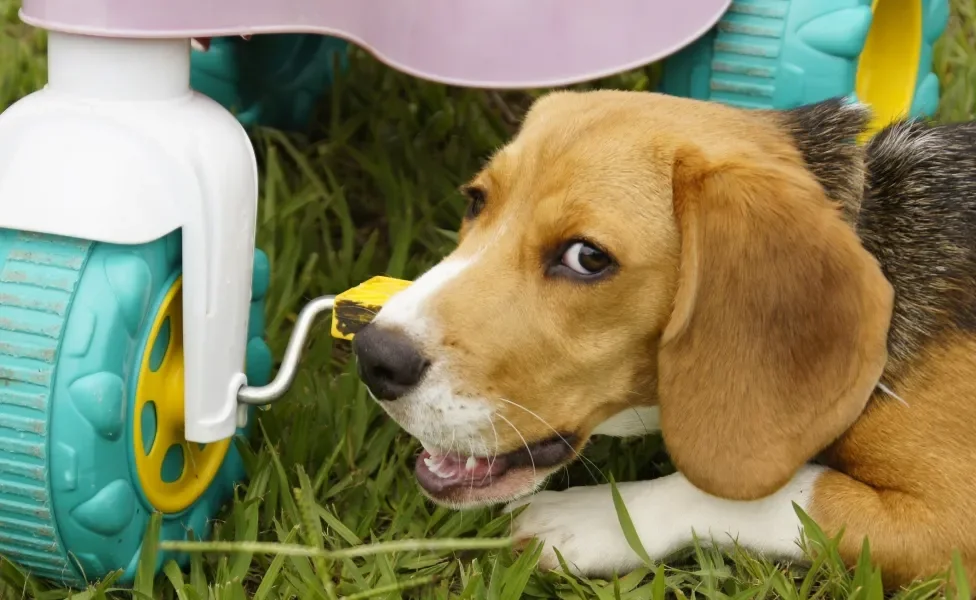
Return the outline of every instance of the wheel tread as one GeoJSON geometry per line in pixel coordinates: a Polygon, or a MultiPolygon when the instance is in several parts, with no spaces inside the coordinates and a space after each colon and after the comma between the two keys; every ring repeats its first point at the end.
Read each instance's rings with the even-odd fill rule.
{"type": "Polygon", "coordinates": [[[29,265],[58,267],[75,271],[79,270],[83,262],[82,258],[74,254],[67,254],[56,252],[52,252],[44,250],[34,251],[24,248],[18,248],[9,253],[7,259],[12,264],[24,263],[29,265]]]}
{"type": "Polygon", "coordinates": [[[779,58],[782,52],[783,35],[789,11],[789,0],[739,0],[732,3],[730,9],[717,25],[710,65],[711,71],[708,82],[709,95],[726,103],[747,108],[768,108],[773,105],[776,91],[776,79],[779,73],[779,58]]]}
{"type": "Polygon", "coordinates": [[[57,573],[56,577],[60,579],[66,568],[65,564],[46,552],[39,552],[21,548],[17,544],[11,545],[0,540],[0,554],[7,556],[18,555],[17,563],[37,573],[57,573]]]}
{"type": "Polygon", "coordinates": [[[32,536],[51,539],[52,541],[56,539],[56,534],[53,528],[46,526],[41,526],[31,523],[20,522],[15,519],[10,519],[4,524],[12,530],[22,531],[32,536]]]}
{"type": "Polygon", "coordinates": [[[39,552],[58,552],[57,543],[54,539],[45,540],[32,536],[6,530],[0,532],[0,545],[21,547],[39,552]]]}
{"type": "Polygon", "coordinates": [[[0,473],[5,473],[23,478],[31,479],[43,482],[45,480],[44,469],[42,466],[25,464],[22,462],[7,459],[3,457],[0,461],[0,473]]]}
{"type": "Polygon", "coordinates": [[[10,283],[40,289],[61,291],[69,294],[74,290],[74,285],[77,281],[64,276],[58,271],[67,270],[43,265],[30,265],[23,263],[19,267],[16,263],[8,266],[0,277],[0,283],[10,283]]]}
{"type": "Polygon", "coordinates": [[[38,525],[30,522],[25,522],[15,518],[11,518],[4,524],[12,530],[22,531],[34,536],[46,538],[55,539],[56,534],[53,528],[49,526],[38,525]]]}
{"type": "MultiPolygon", "coordinates": [[[[20,456],[19,461],[30,460],[37,462],[36,464],[43,466],[45,458],[47,454],[45,444],[25,441],[0,438],[0,452],[14,454],[20,456]]],[[[0,477],[0,484],[2,484],[2,477],[0,477]]],[[[0,507],[2,507],[2,500],[0,500],[0,507]]]]}
{"type": "Polygon", "coordinates": [[[45,500],[47,496],[46,481],[25,481],[22,479],[13,479],[8,477],[4,480],[0,481],[0,493],[30,498],[37,500],[45,500]]]}
{"type": "Polygon", "coordinates": [[[42,435],[46,435],[46,424],[43,419],[11,415],[0,415],[0,431],[7,430],[17,433],[21,432],[32,433],[42,435]]]}
{"type": "Polygon", "coordinates": [[[13,385],[32,386],[45,388],[50,385],[52,378],[52,369],[48,368],[37,368],[33,366],[8,365],[0,367],[0,380],[5,380],[5,385],[9,386],[13,385]]]}
{"type": "Polygon", "coordinates": [[[717,24],[718,31],[724,33],[775,39],[779,38],[782,28],[782,20],[780,19],[765,17],[760,17],[748,15],[729,15],[717,24]]]}
{"type": "MultiPolygon", "coordinates": [[[[47,339],[35,339],[29,340],[17,340],[13,339],[0,341],[0,355],[16,358],[31,359],[43,362],[53,366],[57,349],[57,340],[47,339]]],[[[13,337],[13,335],[8,335],[8,337],[13,337]]]]}
{"type": "Polygon", "coordinates": [[[757,16],[762,17],[783,19],[787,16],[789,8],[789,0],[754,0],[750,1],[736,0],[731,3],[727,13],[757,16]]]}
{"type": "Polygon", "coordinates": [[[91,242],[16,231],[0,272],[0,369],[0,452],[0,550],[9,559],[29,569],[36,575],[59,581],[75,581],[74,571],[60,547],[52,512],[47,468],[47,421],[58,348],[64,334],[64,319],[85,265],[91,242]]]}
{"type": "MultiPolygon", "coordinates": [[[[40,525],[48,526],[50,519],[50,510],[45,507],[39,507],[35,504],[30,504],[14,500],[5,500],[0,510],[0,514],[7,514],[18,515],[17,519],[25,516],[36,517],[40,525]]],[[[5,527],[7,521],[3,521],[5,527]]]]}
{"type": "MultiPolygon", "coordinates": [[[[774,59],[778,57],[780,49],[779,45],[772,41],[765,43],[758,43],[758,41],[745,41],[715,40],[715,52],[746,56],[744,57],[760,57],[770,59],[774,59]]],[[[738,57],[727,57],[723,60],[727,62],[738,57]]]]}
{"type": "Polygon", "coordinates": [[[21,390],[3,389],[0,392],[0,405],[10,405],[35,410],[43,414],[47,409],[47,400],[43,393],[39,393],[25,392],[21,390]]]}

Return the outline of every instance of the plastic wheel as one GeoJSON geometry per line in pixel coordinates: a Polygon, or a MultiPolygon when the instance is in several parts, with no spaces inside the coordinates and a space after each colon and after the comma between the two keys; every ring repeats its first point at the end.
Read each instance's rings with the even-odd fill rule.
{"type": "MultiPolygon", "coordinates": [[[[0,229],[0,553],[35,575],[74,587],[123,568],[122,583],[132,582],[150,514],[163,512],[162,539],[178,540],[207,537],[211,520],[245,474],[239,454],[230,440],[201,448],[182,439],[182,347],[179,332],[181,243],[179,231],[147,245],[122,246],[0,229]]],[[[265,295],[269,278],[268,259],[256,252],[247,360],[248,381],[261,386],[270,378],[271,354],[263,340],[265,295]]],[[[188,557],[160,553],[157,568],[172,557],[185,564],[188,557]]]]}
{"type": "Polygon", "coordinates": [[[748,108],[787,109],[832,98],[853,96],[873,107],[876,117],[870,129],[876,130],[898,117],[931,117],[939,104],[939,81],[932,71],[933,45],[945,29],[949,14],[948,0],[735,0],[718,24],[704,36],[666,61],[660,90],[668,94],[715,101],[748,108]]]}

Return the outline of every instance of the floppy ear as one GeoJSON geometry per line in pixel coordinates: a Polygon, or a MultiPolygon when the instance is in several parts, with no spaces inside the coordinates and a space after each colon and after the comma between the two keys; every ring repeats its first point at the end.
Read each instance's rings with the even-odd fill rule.
{"type": "Polygon", "coordinates": [[[887,357],[886,341],[894,293],[874,259],[864,248],[814,178],[802,168],[738,157],[710,165],[698,150],[680,150],[673,164],[673,205],[681,236],[679,280],[672,316],[663,334],[659,354],[658,391],[665,444],[677,468],[699,489],[721,497],[743,500],[761,498],[779,489],[804,464],[846,430],[858,418],[881,375],[887,357]]]}

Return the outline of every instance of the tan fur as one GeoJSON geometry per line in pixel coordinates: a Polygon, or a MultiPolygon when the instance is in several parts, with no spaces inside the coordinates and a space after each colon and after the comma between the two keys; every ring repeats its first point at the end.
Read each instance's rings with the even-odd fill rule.
{"type": "Polygon", "coordinates": [[[483,188],[488,198],[483,214],[463,227],[457,255],[478,260],[438,294],[433,310],[465,394],[489,399],[507,420],[497,431],[502,451],[560,432],[586,438],[597,424],[628,406],[658,404],[658,368],[669,366],[668,395],[662,399],[666,439],[680,467],[703,489],[739,498],[758,497],[779,486],[803,461],[839,435],[860,411],[883,363],[883,341],[891,295],[875,265],[806,170],[795,148],[768,115],[651,94],[596,92],[551,94],[535,104],[517,138],[499,152],[469,184],[483,188]],[[708,260],[708,271],[684,280],[699,282],[706,297],[675,303],[682,244],[672,205],[674,156],[679,151],[721,167],[710,180],[703,171],[683,173],[709,188],[739,185],[754,198],[752,212],[774,222],[779,213],[797,212],[792,229],[747,230],[743,214],[728,211],[722,223],[700,216],[701,225],[716,228],[698,248],[708,260]],[[601,242],[621,263],[620,273],[592,285],[544,278],[544,263],[559,244],[575,235],[601,242]],[[737,425],[717,412],[722,387],[740,381],[742,415],[755,425],[736,453],[708,468],[704,465],[718,456],[695,438],[737,425]],[[736,316],[716,273],[732,268],[769,287],[757,302],[775,303],[780,292],[790,295],[775,306],[790,312],[772,313],[773,303],[736,316]],[[674,309],[725,324],[737,316],[735,328],[693,326],[660,355],[659,342],[674,309]],[[762,315],[781,314],[792,323],[797,342],[782,339],[764,355],[750,352],[764,339],[762,315]],[[715,245],[712,240],[726,225],[738,227],[739,241],[750,245],[765,235],[768,247],[715,245]],[[733,346],[720,352],[724,365],[688,345],[712,344],[733,346]],[[808,245],[810,254],[800,253],[770,269],[775,252],[808,245]],[[852,277],[819,287],[813,275],[847,273],[852,277]],[[783,353],[792,354],[791,370],[772,372],[783,353]],[[782,451],[779,465],[768,459],[773,443],[782,451]],[[715,263],[731,250],[739,255],[726,265],[715,263]],[[853,325],[866,312],[874,319],[859,328],[853,325]],[[807,427],[812,414],[821,416],[820,427],[807,427]],[[812,376],[803,384],[794,380],[803,370],[812,376]],[[775,186],[791,186],[794,192],[784,197],[775,186]],[[824,346],[834,332],[849,336],[824,346]],[[745,461],[733,458],[746,451],[755,454],[745,461]],[[762,474],[753,467],[759,462],[771,470],[762,474]],[[745,384],[769,381],[765,390],[745,384]],[[691,384],[702,386],[690,398],[691,384]],[[717,375],[707,390],[708,373],[717,375]],[[829,399],[809,401],[823,392],[829,399]],[[817,242],[813,230],[827,237],[817,242]],[[763,363],[765,372],[750,370],[763,363]]]}
{"type": "Polygon", "coordinates": [[[944,340],[895,383],[910,407],[882,399],[862,413],[885,362],[885,344],[893,291],[841,215],[840,198],[828,198],[805,164],[781,121],[770,114],[657,95],[602,91],[552,94],[535,103],[519,134],[469,183],[486,191],[485,212],[464,226],[455,256],[471,263],[430,300],[440,337],[436,344],[456,372],[462,397],[487,399],[498,413],[497,451],[506,452],[557,433],[576,435],[580,446],[600,422],[630,406],[660,404],[665,442],[679,469],[702,490],[731,499],[759,498],[777,489],[804,463],[825,449],[826,462],[838,470],[818,481],[811,512],[831,535],[846,527],[843,558],[855,562],[865,533],[890,584],[947,567],[947,540],[956,541],[972,574],[976,575],[976,485],[971,476],[976,457],[966,425],[976,422],[976,339],[944,340]],[[560,243],[581,236],[598,242],[620,262],[619,272],[590,284],[545,276],[560,243]]]}
{"type": "Polygon", "coordinates": [[[866,252],[812,176],[802,169],[766,163],[746,154],[709,165],[698,150],[679,149],[673,169],[674,208],[683,236],[680,280],[674,315],[665,332],[660,352],[658,398],[666,447],[679,470],[701,490],[727,498],[743,500],[765,497],[783,486],[803,464],[839,435],[859,416],[882,372],[893,294],[876,261],[866,252]]]}
{"type": "Polygon", "coordinates": [[[579,96],[555,94],[540,102],[528,117],[521,135],[496,155],[484,171],[471,181],[487,191],[487,206],[477,220],[463,227],[456,256],[478,259],[432,298],[432,310],[462,387],[458,392],[490,400],[511,425],[501,420],[497,430],[501,451],[518,449],[524,442],[553,436],[554,432],[578,434],[582,442],[596,425],[627,406],[653,402],[657,340],[667,320],[677,280],[678,235],[671,215],[669,158],[653,137],[661,135],[660,114],[636,130],[632,125],[642,113],[654,115],[652,107],[624,95],[603,105],[580,102],[579,96]],[[604,243],[626,267],[613,279],[590,286],[545,277],[545,265],[565,239],[581,234],[604,243]],[[576,127],[566,127],[564,111],[571,111],[576,127]],[[505,403],[503,399],[518,402],[524,409],[505,403]]]}
{"type": "Polygon", "coordinates": [[[578,434],[581,441],[605,418],[631,405],[656,404],[657,344],[672,309],[677,280],[680,241],[671,206],[671,158],[677,145],[693,138],[713,152],[736,153],[749,138],[753,153],[782,152],[782,160],[798,165],[803,161],[776,130],[742,112],[714,104],[694,102],[681,106],[668,97],[604,91],[585,94],[555,93],[535,103],[520,132],[470,183],[487,191],[486,209],[478,219],[463,226],[456,257],[478,257],[477,262],[438,293],[433,311],[467,393],[497,401],[498,409],[513,425],[498,428],[501,450],[518,449],[523,441],[553,436],[553,431],[578,434]],[[562,241],[581,234],[602,243],[625,266],[615,277],[591,286],[544,278],[544,264],[562,241]],[[709,123],[724,122],[728,132],[720,134],[709,123]],[[516,400],[528,411],[512,406],[497,398],[516,400]]]}
{"type": "Polygon", "coordinates": [[[822,460],[839,472],[827,474],[816,483],[810,514],[830,535],[845,529],[840,554],[852,565],[857,559],[864,536],[868,536],[874,562],[881,565],[887,586],[905,585],[915,578],[943,572],[949,567],[953,548],[960,552],[971,582],[976,579],[976,480],[972,477],[976,458],[972,424],[976,422],[976,341],[970,336],[953,336],[925,349],[911,368],[894,384],[894,390],[907,406],[881,393],[852,428],[825,453],[822,460]]]}

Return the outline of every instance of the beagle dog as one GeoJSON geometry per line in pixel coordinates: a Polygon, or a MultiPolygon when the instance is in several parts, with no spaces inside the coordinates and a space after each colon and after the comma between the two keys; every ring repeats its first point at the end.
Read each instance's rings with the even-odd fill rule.
{"type": "Polygon", "coordinates": [[[803,561],[797,505],[831,535],[846,531],[839,551],[848,564],[856,564],[865,535],[889,588],[947,570],[957,549],[970,576],[976,576],[976,442],[976,361],[976,124],[934,126],[912,121],[894,123],[861,145],[871,115],[865,106],[837,99],[786,111],[758,111],[658,94],[606,91],[553,93],[535,102],[517,135],[463,188],[470,201],[455,251],[388,302],[354,341],[360,375],[387,413],[424,445],[415,476],[430,499],[457,508],[509,503],[508,509],[528,505],[513,521],[515,539],[543,541],[542,568],[556,568],[555,547],[578,573],[597,577],[629,571],[642,564],[621,530],[608,484],[538,492],[549,476],[576,458],[591,435],[636,435],[659,429],[677,474],[618,486],[645,550],[655,561],[700,539],[741,546],[774,559],[803,561]]]}

